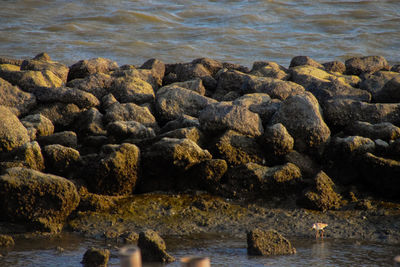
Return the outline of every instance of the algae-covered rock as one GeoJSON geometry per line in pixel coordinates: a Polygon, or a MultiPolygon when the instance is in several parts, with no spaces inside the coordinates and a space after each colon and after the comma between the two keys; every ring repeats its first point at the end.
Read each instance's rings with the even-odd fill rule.
{"type": "Polygon", "coordinates": [[[265,128],[265,132],[260,138],[260,144],[264,146],[267,154],[271,154],[275,156],[283,156],[289,153],[293,148],[294,144],[294,140],[292,136],[288,132],[285,127],[280,123],[278,123],[265,128]]]}
{"type": "Polygon", "coordinates": [[[51,61],[50,57],[45,57],[39,58],[35,57],[34,59],[24,60],[21,65],[21,70],[48,71],[50,71],[60,78],[62,82],[66,83],[69,70],[69,68],[65,65],[61,63],[57,62],[51,61]]]}
{"type": "Polygon", "coordinates": [[[77,136],[75,132],[71,131],[64,131],[62,132],[58,132],[51,135],[38,137],[38,142],[43,146],[55,144],[58,144],[63,146],[68,147],[76,148],[78,143],[77,136]]]}
{"type": "Polygon", "coordinates": [[[79,196],[73,183],[64,178],[49,174],[45,174],[34,170],[17,167],[5,170],[0,177],[0,217],[2,220],[26,223],[33,228],[46,231],[60,231],[63,222],[67,217],[77,206],[79,202],[79,196]]]}
{"type": "Polygon", "coordinates": [[[104,267],[108,266],[108,263],[110,255],[110,251],[107,249],[101,249],[93,247],[86,251],[84,255],[81,263],[82,263],[84,267],[104,267]]]}
{"type": "Polygon", "coordinates": [[[250,72],[251,75],[262,77],[266,77],[283,80],[287,80],[290,76],[287,69],[285,67],[281,66],[274,62],[260,61],[256,61],[255,63],[254,61],[252,68],[250,72]]]}
{"type": "Polygon", "coordinates": [[[78,106],[74,104],[69,104],[57,102],[54,103],[42,105],[36,109],[33,113],[40,114],[49,119],[56,128],[58,127],[65,128],[69,127],[74,121],[77,117],[81,111],[78,106]]]}
{"type": "Polygon", "coordinates": [[[300,201],[305,207],[313,209],[325,211],[333,209],[339,209],[341,206],[341,196],[335,191],[334,186],[335,186],[333,182],[325,172],[321,171],[314,177],[314,184],[311,190],[306,191],[304,195],[304,199],[300,201]]]}
{"type": "Polygon", "coordinates": [[[136,121],[146,126],[151,127],[158,127],[157,122],[155,118],[147,107],[142,107],[137,105],[133,103],[128,103],[122,104],[118,103],[114,103],[106,110],[105,119],[107,122],[122,121],[136,121]]]}
{"type": "Polygon", "coordinates": [[[341,74],[345,73],[346,69],[346,67],[344,63],[340,61],[331,61],[322,64],[324,67],[326,71],[332,72],[336,72],[341,74]]]}
{"type": "Polygon", "coordinates": [[[217,186],[220,182],[221,179],[228,169],[228,165],[225,160],[221,159],[211,159],[202,162],[194,166],[190,169],[189,176],[192,177],[192,180],[188,182],[186,186],[193,189],[202,189],[207,190],[211,192],[215,192],[217,186]]]}
{"type": "Polygon", "coordinates": [[[22,162],[25,166],[30,168],[34,170],[40,171],[44,170],[45,165],[44,164],[44,160],[41,149],[39,145],[36,141],[32,141],[34,142],[30,142],[26,143],[20,147],[10,153],[13,158],[14,161],[18,161],[22,162]]]}
{"type": "Polygon", "coordinates": [[[5,152],[10,151],[30,141],[30,139],[28,135],[28,131],[26,129],[16,116],[13,114],[9,108],[0,105],[0,152],[5,152]]]}
{"type": "Polygon", "coordinates": [[[102,58],[95,58],[87,60],[82,60],[76,63],[71,66],[68,75],[68,81],[78,78],[85,78],[85,77],[95,73],[106,73],[106,74],[118,68],[118,64],[115,62],[108,59],[102,58]]]}
{"type": "Polygon", "coordinates": [[[32,108],[36,106],[36,98],[33,94],[23,91],[16,86],[14,86],[4,79],[0,78],[0,104],[8,107],[16,116],[20,116],[28,113],[32,108]]]}
{"type": "Polygon", "coordinates": [[[138,245],[141,250],[143,262],[154,262],[169,263],[175,261],[175,258],[167,253],[165,241],[153,230],[148,230],[139,233],[138,245]]]}
{"type": "Polygon", "coordinates": [[[353,157],[363,154],[367,152],[374,152],[375,148],[375,142],[371,139],[359,136],[350,136],[342,138],[340,137],[335,137],[332,141],[331,147],[332,145],[335,152],[339,154],[338,157],[352,158],[353,157]]]}
{"type": "Polygon", "coordinates": [[[76,150],[70,147],[67,147],[57,144],[53,145],[48,145],[44,147],[43,152],[45,160],[46,166],[46,170],[51,173],[68,177],[69,173],[73,171],[79,159],[80,155],[79,151],[76,150]]]}
{"type": "Polygon", "coordinates": [[[391,104],[396,97],[393,98],[393,100],[390,99],[390,93],[394,93],[395,97],[397,92],[391,92],[389,88],[382,90],[386,83],[387,83],[391,80],[397,76],[400,76],[399,72],[385,71],[378,71],[372,74],[364,74],[362,82],[360,84],[360,89],[366,90],[366,91],[370,92],[372,96],[372,100],[375,102],[379,102],[383,101],[391,104]]]}
{"type": "Polygon", "coordinates": [[[204,131],[215,132],[219,132],[224,131],[229,129],[234,130],[243,134],[254,136],[260,136],[264,131],[261,120],[258,114],[251,112],[247,108],[229,103],[225,102],[221,102],[219,103],[211,104],[205,107],[200,113],[199,119],[201,127],[204,131]]]}
{"type": "Polygon", "coordinates": [[[139,78],[135,77],[120,77],[114,79],[110,85],[109,92],[113,94],[120,103],[127,103],[132,102],[138,104],[155,101],[154,100],[155,97],[153,87],[148,83],[139,78]]]}
{"type": "Polygon", "coordinates": [[[77,78],[68,82],[66,85],[71,88],[75,88],[92,94],[99,99],[103,97],[108,94],[108,89],[110,88],[111,84],[114,79],[109,75],[104,73],[95,73],[93,74],[88,76],[84,78],[77,78]]]}
{"type": "Polygon", "coordinates": [[[346,69],[347,74],[358,75],[365,73],[372,73],[381,70],[389,70],[390,68],[385,58],[381,56],[368,56],[364,57],[354,57],[349,59],[345,61],[346,69]]]}
{"type": "Polygon", "coordinates": [[[366,137],[374,140],[378,139],[385,140],[394,140],[400,137],[400,128],[388,122],[384,122],[375,124],[367,123],[369,122],[356,121],[348,126],[345,131],[351,135],[356,135],[366,137]]]}
{"type": "Polygon", "coordinates": [[[324,69],[324,66],[311,58],[307,56],[297,56],[293,58],[292,59],[290,63],[289,68],[293,68],[299,66],[304,66],[304,65],[313,67],[321,69],[324,69]]]}
{"type": "Polygon", "coordinates": [[[2,235],[1,233],[0,238],[0,248],[3,247],[10,247],[14,246],[15,243],[13,238],[11,237],[13,236],[7,235],[2,235]]]}
{"type": "Polygon", "coordinates": [[[103,121],[103,115],[100,111],[95,108],[91,108],[81,113],[80,113],[77,118],[74,124],[74,128],[76,132],[80,134],[80,135],[87,136],[106,135],[106,130],[103,121]]]}
{"type": "Polygon", "coordinates": [[[290,254],[296,254],[296,249],[292,245],[289,240],[284,237],[275,230],[264,230],[257,228],[247,232],[247,252],[249,255],[260,256],[287,255],[290,254]]]}
{"type": "Polygon", "coordinates": [[[182,128],[173,130],[162,134],[157,137],[161,138],[168,137],[170,138],[185,139],[185,138],[190,140],[201,146],[205,143],[205,137],[203,133],[196,127],[189,127],[185,128],[182,128]]]}
{"type": "Polygon", "coordinates": [[[107,125],[107,130],[108,134],[113,136],[117,139],[119,139],[119,140],[128,138],[135,139],[143,139],[155,137],[155,132],[152,128],[144,126],[144,125],[136,121],[114,121],[116,122],[112,122],[107,125]]]}
{"type": "Polygon", "coordinates": [[[21,122],[25,127],[28,131],[29,135],[30,133],[31,140],[35,140],[38,136],[46,136],[50,135],[54,133],[54,126],[52,122],[47,118],[44,116],[40,114],[32,114],[34,115],[29,115],[21,119],[21,122]]]}

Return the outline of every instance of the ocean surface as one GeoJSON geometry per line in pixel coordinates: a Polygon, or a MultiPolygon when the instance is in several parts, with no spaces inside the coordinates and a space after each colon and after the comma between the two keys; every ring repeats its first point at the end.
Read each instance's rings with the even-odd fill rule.
{"type": "Polygon", "coordinates": [[[0,57],[29,58],[41,52],[48,52],[53,59],[69,65],[79,60],[97,57],[105,57],[117,61],[118,65],[129,64],[139,65],[150,58],[158,58],[167,63],[187,62],[199,57],[206,57],[251,66],[254,61],[263,60],[274,61],[285,66],[289,65],[291,58],[298,55],[307,55],[321,62],[333,60],[344,60],[352,56],[369,55],[383,55],[391,64],[400,63],[400,0],[213,0],[130,0],[2,0],[0,11],[0,57]]]}

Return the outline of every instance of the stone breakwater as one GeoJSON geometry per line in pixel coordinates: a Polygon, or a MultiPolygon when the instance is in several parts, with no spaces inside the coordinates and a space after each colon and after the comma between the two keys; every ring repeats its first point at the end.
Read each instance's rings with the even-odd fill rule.
{"type": "Polygon", "coordinates": [[[188,63],[165,64],[157,59],[150,59],[141,66],[124,65],[102,58],[83,60],[69,66],[51,60],[45,52],[27,60],[0,58],[0,231],[15,232],[10,225],[22,225],[22,231],[39,231],[57,233],[64,227],[89,234],[121,237],[133,235],[127,230],[151,227],[165,234],[185,234],[210,231],[227,232],[268,222],[277,229],[289,234],[308,235],[307,230],[315,220],[324,219],[335,228],[326,236],[383,239],[399,242],[400,183],[400,65],[389,66],[384,57],[374,56],[351,58],[344,63],[336,61],[321,64],[306,56],[293,57],[288,68],[266,61],[254,62],[252,68],[205,58],[196,59],[188,63]],[[345,230],[346,226],[358,227],[356,233],[345,230]]]}

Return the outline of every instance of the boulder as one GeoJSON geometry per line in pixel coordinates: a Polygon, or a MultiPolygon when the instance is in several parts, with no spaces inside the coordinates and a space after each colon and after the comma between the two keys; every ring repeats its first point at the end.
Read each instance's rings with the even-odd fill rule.
{"type": "Polygon", "coordinates": [[[259,256],[287,255],[294,254],[296,253],[296,249],[292,245],[289,240],[284,237],[275,230],[264,230],[256,228],[247,232],[247,251],[248,255],[259,256]]]}
{"type": "Polygon", "coordinates": [[[251,70],[249,74],[256,76],[263,77],[267,77],[275,79],[285,80],[289,80],[290,75],[287,69],[282,66],[281,66],[274,62],[259,61],[255,62],[254,62],[251,70]]]}
{"type": "Polygon", "coordinates": [[[101,106],[103,110],[106,110],[114,104],[116,103],[120,104],[119,103],[116,99],[112,94],[107,94],[103,96],[101,100],[102,103],[101,106]]]}
{"type": "Polygon", "coordinates": [[[201,79],[205,88],[212,91],[216,87],[217,83],[213,76],[212,76],[210,72],[203,64],[195,63],[179,63],[172,65],[169,67],[171,72],[175,74],[176,74],[176,80],[172,82],[179,82],[191,80],[198,78],[201,79]]]}
{"type": "Polygon", "coordinates": [[[213,96],[214,99],[221,100],[223,96],[227,93],[232,91],[241,94],[242,92],[242,86],[246,80],[247,78],[248,80],[249,75],[239,71],[235,70],[221,69],[217,74],[217,78],[218,82],[217,86],[216,91],[213,96]]]}
{"type": "Polygon", "coordinates": [[[79,114],[74,124],[74,127],[75,131],[81,135],[85,136],[106,135],[106,132],[105,127],[103,123],[103,114],[99,112],[96,108],[91,108],[79,114]]]}
{"type": "Polygon", "coordinates": [[[164,137],[161,140],[146,148],[143,152],[142,158],[143,162],[143,172],[139,190],[141,192],[146,192],[158,190],[175,190],[177,184],[185,184],[190,177],[183,174],[193,166],[207,160],[212,158],[211,154],[206,150],[201,149],[196,143],[188,139],[180,139],[164,137]]]}
{"type": "Polygon", "coordinates": [[[131,194],[134,189],[135,189],[139,174],[140,151],[138,147],[132,144],[124,143],[120,145],[107,145],[103,146],[99,157],[95,157],[89,164],[85,166],[87,174],[85,178],[87,182],[90,191],[96,193],[108,195],[126,195],[131,194]]]}
{"type": "Polygon", "coordinates": [[[158,126],[157,122],[155,118],[147,107],[142,107],[137,105],[133,103],[124,103],[126,104],[115,103],[110,106],[106,111],[105,118],[104,116],[106,122],[125,121],[136,121],[148,127],[157,128],[158,126]]]}
{"type": "Polygon", "coordinates": [[[206,190],[210,192],[215,192],[217,187],[220,183],[221,179],[228,170],[228,166],[225,160],[221,159],[211,159],[202,162],[192,167],[189,172],[189,177],[193,178],[186,184],[187,188],[196,189],[206,190]]]}
{"type": "Polygon", "coordinates": [[[215,143],[215,154],[219,158],[225,159],[229,166],[230,165],[233,166],[246,164],[250,162],[253,162],[261,164],[265,164],[266,160],[264,152],[257,142],[255,138],[245,135],[239,133],[232,130],[229,130],[219,137],[215,143]]]}
{"type": "Polygon", "coordinates": [[[152,230],[148,230],[139,233],[138,245],[141,251],[142,257],[143,262],[158,262],[166,264],[175,261],[175,258],[167,253],[165,241],[158,235],[158,233],[152,230]]]}
{"type": "Polygon", "coordinates": [[[331,147],[333,146],[334,153],[339,157],[349,158],[351,159],[368,152],[374,152],[375,148],[375,142],[371,139],[359,136],[349,136],[344,138],[336,137],[332,139],[331,147]]]}
{"type": "Polygon", "coordinates": [[[284,125],[280,123],[278,123],[265,128],[264,134],[260,138],[259,142],[265,149],[267,154],[275,156],[283,156],[287,154],[293,150],[294,143],[294,139],[288,132],[284,125]]]}
{"type": "Polygon", "coordinates": [[[15,245],[14,239],[9,235],[5,235],[1,234],[0,237],[0,248],[9,247],[11,247],[15,245]]]}
{"type": "Polygon", "coordinates": [[[389,140],[394,140],[400,137],[400,128],[388,122],[384,122],[375,124],[373,124],[366,122],[359,121],[355,121],[355,122],[349,125],[345,130],[349,135],[356,135],[365,137],[374,140],[379,139],[388,141],[389,140]]]}
{"type": "Polygon", "coordinates": [[[156,108],[162,120],[167,121],[176,119],[180,117],[184,114],[195,117],[199,116],[200,111],[208,105],[216,102],[215,100],[201,95],[193,91],[186,89],[173,85],[168,85],[158,90],[156,96],[156,108]]]}
{"type": "Polygon", "coordinates": [[[388,97],[387,93],[390,93],[382,89],[385,85],[387,83],[392,79],[399,75],[400,78],[400,74],[396,72],[382,71],[378,71],[372,74],[365,74],[364,73],[362,82],[360,84],[360,89],[368,91],[372,96],[372,100],[376,102],[381,102],[381,101],[385,102],[387,101],[392,102],[388,97]]]}
{"type": "Polygon", "coordinates": [[[362,121],[374,124],[384,122],[388,122],[392,123],[396,125],[400,122],[400,104],[381,104],[367,103],[359,101],[350,100],[342,99],[333,99],[325,102],[323,107],[324,109],[324,116],[328,124],[332,127],[343,127],[348,126],[358,121],[362,121]]]}
{"type": "Polygon", "coordinates": [[[0,105],[6,106],[17,116],[26,115],[31,109],[35,107],[37,103],[35,95],[25,92],[21,90],[16,86],[11,85],[9,82],[1,78],[0,79],[0,105]]]}
{"type": "Polygon", "coordinates": [[[73,183],[64,178],[58,176],[42,173],[34,170],[17,167],[5,170],[0,177],[0,216],[2,220],[26,223],[35,229],[46,231],[57,232],[61,230],[62,224],[69,214],[78,206],[79,200],[79,196],[73,183]]]}
{"type": "Polygon", "coordinates": [[[135,121],[114,121],[116,122],[112,122],[107,125],[107,132],[108,134],[113,136],[117,139],[120,140],[128,138],[135,139],[143,139],[152,138],[156,136],[156,135],[153,129],[149,127],[147,127],[140,123],[135,121]]]}
{"type": "Polygon", "coordinates": [[[259,115],[250,111],[244,107],[225,102],[221,102],[219,103],[211,104],[207,106],[201,111],[199,116],[199,120],[201,127],[204,131],[215,132],[219,132],[231,129],[246,135],[255,136],[260,136],[264,131],[259,115]]]}
{"type": "Polygon", "coordinates": [[[305,154],[300,153],[297,151],[293,150],[285,156],[285,160],[289,163],[293,163],[294,165],[298,166],[301,171],[302,175],[308,178],[309,177],[314,177],[321,169],[321,167],[309,156],[305,154]]]}
{"type": "Polygon", "coordinates": [[[158,75],[159,74],[155,74],[153,70],[147,69],[137,69],[132,66],[130,66],[126,68],[121,68],[117,70],[112,73],[112,77],[117,78],[121,77],[130,78],[137,78],[142,80],[148,83],[152,86],[154,91],[158,91],[156,90],[162,85],[162,81],[158,75]]]}
{"type": "Polygon", "coordinates": [[[46,136],[50,135],[54,133],[54,126],[50,120],[44,116],[40,114],[32,114],[34,115],[29,115],[21,119],[21,122],[27,130],[31,138],[31,140],[35,140],[38,136],[46,136]]]}
{"type": "Polygon", "coordinates": [[[35,170],[39,171],[43,171],[45,167],[44,162],[44,160],[41,149],[39,145],[36,141],[32,141],[34,142],[28,142],[11,152],[9,156],[12,157],[12,161],[17,162],[22,162],[21,166],[22,166],[35,170]]]}
{"type": "Polygon", "coordinates": [[[66,80],[70,81],[73,80],[77,78],[85,78],[85,77],[95,73],[103,73],[107,74],[112,71],[117,69],[119,65],[115,62],[108,59],[102,58],[94,58],[92,59],[86,60],[82,60],[76,63],[69,67],[68,79],[66,80]]]}
{"type": "Polygon", "coordinates": [[[334,186],[335,186],[333,182],[325,172],[321,171],[314,177],[314,183],[311,189],[308,189],[304,194],[303,199],[300,200],[300,202],[303,206],[307,208],[319,210],[324,211],[335,209],[339,209],[341,206],[341,196],[335,191],[334,186]]]}
{"type": "Polygon", "coordinates": [[[204,87],[201,79],[197,78],[195,79],[182,82],[177,82],[170,84],[171,87],[175,86],[193,91],[203,96],[205,95],[206,91],[205,87],[204,87]]]}
{"type": "Polygon", "coordinates": [[[399,103],[400,101],[400,75],[397,75],[392,79],[387,82],[380,91],[376,94],[375,99],[377,102],[384,103],[399,103]]]}
{"type": "Polygon", "coordinates": [[[354,57],[349,59],[345,61],[346,69],[346,73],[353,75],[359,75],[365,73],[373,73],[380,70],[389,70],[390,68],[386,59],[381,56],[367,56],[365,57],[354,57]]]}
{"type": "Polygon", "coordinates": [[[395,72],[396,72],[400,73],[400,64],[396,64],[392,66],[390,70],[390,71],[395,72]]]}
{"type": "Polygon", "coordinates": [[[79,89],[80,90],[85,91],[94,95],[96,98],[101,99],[106,95],[108,94],[108,90],[111,86],[112,81],[113,83],[113,79],[110,75],[103,73],[94,73],[94,74],[87,76],[84,78],[77,78],[68,82],[66,85],[71,88],[79,89]]]}
{"type": "Polygon", "coordinates": [[[281,101],[277,99],[271,99],[269,95],[265,93],[254,93],[252,94],[246,94],[240,97],[235,99],[232,104],[245,107],[251,111],[258,114],[262,120],[263,124],[268,124],[270,120],[275,113],[280,107],[281,101]]]}
{"type": "Polygon", "coordinates": [[[297,56],[293,58],[292,57],[289,68],[293,68],[299,66],[304,66],[304,65],[322,69],[324,69],[324,66],[311,58],[307,56],[297,56]]]}
{"type": "Polygon", "coordinates": [[[65,131],[61,132],[58,132],[48,136],[41,136],[37,139],[39,143],[43,146],[54,144],[57,144],[62,145],[68,147],[76,148],[77,146],[77,136],[75,132],[71,131],[65,131]]]}
{"type": "Polygon", "coordinates": [[[157,85],[157,88],[161,86],[165,74],[165,70],[166,68],[164,62],[161,61],[153,58],[146,61],[140,68],[141,69],[146,69],[150,70],[154,78],[157,85]]]}
{"type": "Polygon", "coordinates": [[[346,72],[346,67],[344,63],[340,61],[331,61],[322,64],[325,70],[329,72],[336,72],[342,74],[346,72]]]}
{"type": "Polygon", "coordinates": [[[80,108],[74,104],[69,104],[56,102],[54,103],[42,105],[32,112],[32,114],[39,114],[49,119],[56,128],[68,128],[74,121],[81,112],[80,108]]]}
{"type": "Polygon", "coordinates": [[[76,167],[80,157],[80,152],[70,147],[67,147],[57,144],[53,145],[48,145],[43,148],[43,154],[45,159],[46,167],[46,171],[57,175],[61,175],[64,177],[69,177],[76,167]]]}
{"type": "Polygon", "coordinates": [[[142,104],[148,102],[153,102],[155,98],[153,87],[148,83],[139,78],[135,77],[120,77],[114,79],[110,85],[109,92],[113,94],[117,100],[121,103],[128,103],[130,102],[138,104],[142,104]]]}
{"type": "Polygon", "coordinates": [[[317,149],[325,144],[330,139],[330,130],[323,120],[321,109],[315,97],[310,92],[305,92],[305,94],[290,97],[283,101],[279,110],[276,112],[271,121],[272,124],[280,123],[284,125],[290,134],[294,139],[294,146],[296,150],[303,151],[309,149],[317,149]]]}
{"type": "Polygon", "coordinates": [[[46,58],[42,57],[43,58],[37,58],[26,60],[23,61],[21,65],[21,70],[45,71],[50,71],[53,73],[62,80],[63,83],[66,83],[69,70],[69,68],[65,65],[57,62],[51,61],[50,57],[46,58]]]}
{"type": "Polygon", "coordinates": [[[7,152],[19,147],[26,143],[30,141],[30,139],[28,135],[28,131],[26,129],[16,116],[14,115],[10,109],[4,106],[0,105],[0,152],[7,152]]]}
{"type": "Polygon", "coordinates": [[[190,63],[195,64],[200,64],[204,66],[211,74],[214,77],[220,69],[224,68],[224,63],[222,63],[216,60],[208,58],[199,58],[195,59],[190,63]]]}
{"type": "Polygon", "coordinates": [[[82,263],[84,267],[104,267],[108,266],[108,263],[110,255],[110,251],[107,249],[101,249],[93,247],[91,248],[90,248],[84,253],[83,258],[81,263],[82,263]]]}
{"type": "Polygon", "coordinates": [[[198,119],[194,117],[188,115],[182,114],[183,115],[174,120],[170,121],[163,126],[160,131],[162,133],[168,132],[174,130],[181,128],[194,127],[200,128],[200,124],[198,119]]]}
{"type": "Polygon", "coordinates": [[[21,65],[23,61],[22,59],[14,59],[10,58],[0,57],[0,64],[8,64],[17,66],[21,66],[21,65]]]}
{"type": "Polygon", "coordinates": [[[257,77],[248,75],[244,80],[242,84],[242,89],[241,87],[243,93],[266,93],[272,98],[283,100],[290,96],[301,94],[303,94],[305,90],[304,87],[296,83],[288,81],[284,81],[277,79],[265,77],[257,77]]]}
{"type": "Polygon", "coordinates": [[[205,141],[205,137],[203,133],[196,127],[188,127],[184,128],[181,128],[170,131],[159,135],[158,138],[162,138],[167,137],[171,138],[184,139],[188,139],[194,142],[200,146],[202,146],[203,145],[205,141]]]}

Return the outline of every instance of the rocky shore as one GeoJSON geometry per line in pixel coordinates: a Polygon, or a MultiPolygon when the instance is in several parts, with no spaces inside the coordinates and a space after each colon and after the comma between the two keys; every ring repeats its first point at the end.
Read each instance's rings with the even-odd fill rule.
{"type": "Polygon", "coordinates": [[[196,59],[188,63],[166,64],[156,59],[150,59],[141,66],[120,65],[108,59],[100,58],[79,61],[71,66],[52,61],[45,52],[27,60],[0,58],[0,233],[15,236],[35,236],[39,233],[57,234],[61,231],[75,231],[89,236],[136,242],[140,231],[152,229],[163,235],[186,235],[200,233],[227,233],[242,237],[252,228],[274,229],[288,236],[314,236],[310,229],[313,222],[322,221],[329,225],[325,232],[326,238],[349,238],[400,244],[400,65],[391,65],[381,56],[355,57],[342,62],[336,61],[321,64],[306,56],[293,57],[288,68],[266,61],[254,62],[252,68],[205,58],[196,59]]]}

